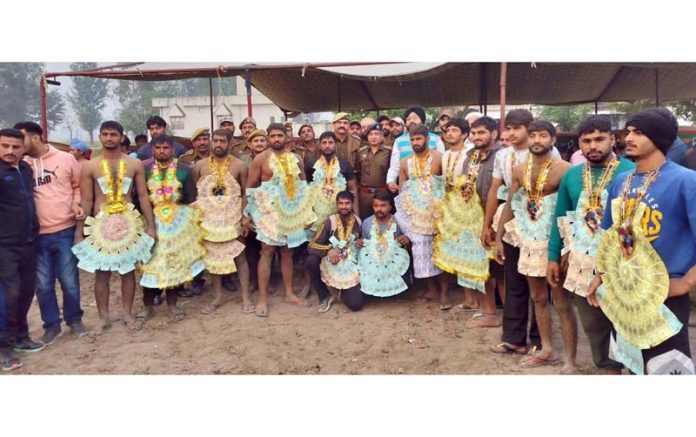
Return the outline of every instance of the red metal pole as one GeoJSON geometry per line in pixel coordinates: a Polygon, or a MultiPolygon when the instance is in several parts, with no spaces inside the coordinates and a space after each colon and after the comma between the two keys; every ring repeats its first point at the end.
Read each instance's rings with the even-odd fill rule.
{"type": "Polygon", "coordinates": [[[506,95],[506,87],[507,67],[507,63],[504,62],[500,64],[500,132],[504,131],[505,127],[505,117],[506,95]]]}
{"type": "Polygon", "coordinates": [[[47,144],[48,138],[47,110],[46,84],[45,74],[41,74],[40,79],[40,84],[41,106],[42,120],[43,138],[43,142],[47,144]]]}
{"type": "Polygon", "coordinates": [[[247,108],[248,116],[251,117],[253,116],[252,111],[252,103],[251,80],[251,73],[249,69],[245,69],[245,81],[247,100],[247,108]]]}

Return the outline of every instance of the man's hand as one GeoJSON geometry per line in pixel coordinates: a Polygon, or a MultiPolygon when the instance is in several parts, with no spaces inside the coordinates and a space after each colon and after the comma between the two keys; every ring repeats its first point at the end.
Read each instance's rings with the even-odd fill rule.
{"type": "Polygon", "coordinates": [[[564,255],[561,256],[560,261],[560,272],[565,275],[567,272],[569,264],[569,257],[570,253],[569,252],[564,255]]]}
{"type": "Polygon", "coordinates": [[[669,288],[668,297],[675,297],[682,296],[690,292],[690,288],[684,277],[680,278],[670,278],[670,283],[669,288]]]}
{"type": "Polygon", "coordinates": [[[156,232],[154,227],[148,227],[146,231],[146,233],[150,236],[156,241],[158,240],[156,232]]]}
{"type": "Polygon", "coordinates": [[[85,219],[85,215],[83,210],[81,206],[79,204],[72,207],[72,210],[75,215],[75,219],[78,220],[83,220],[85,219]]]}
{"type": "Polygon", "coordinates": [[[334,266],[338,263],[340,259],[339,252],[337,249],[332,249],[328,251],[327,255],[329,259],[329,260],[334,266]]]}
{"type": "Polygon", "coordinates": [[[410,245],[410,239],[404,234],[403,234],[396,237],[397,242],[403,246],[401,247],[408,248],[410,245]]]}
{"type": "Polygon", "coordinates": [[[493,232],[491,228],[489,227],[484,226],[483,230],[482,231],[480,239],[481,239],[481,244],[482,244],[484,248],[489,248],[494,246],[493,232]]]}
{"type": "Polygon", "coordinates": [[[399,185],[393,182],[389,182],[387,185],[389,191],[394,194],[398,192],[399,190],[399,185]]]}
{"type": "Polygon", "coordinates": [[[502,241],[498,239],[496,239],[495,246],[495,259],[498,264],[503,265],[505,260],[504,249],[502,241]]]}
{"type": "Polygon", "coordinates": [[[597,289],[602,283],[602,279],[600,274],[596,274],[594,279],[590,284],[587,291],[587,298],[588,304],[594,307],[599,307],[599,299],[596,293],[597,289]]]}
{"type": "Polygon", "coordinates": [[[559,285],[560,279],[560,267],[558,262],[553,261],[549,261],[547,269],[547,282],[551,287],[555,288],[559,285]]]}
{"type": "Polygon", "coordinates": [[[363,239],[359,239],[355,241],[355,247],[358,249],[362,249],[364,247],[364,243],[363,239]]]}

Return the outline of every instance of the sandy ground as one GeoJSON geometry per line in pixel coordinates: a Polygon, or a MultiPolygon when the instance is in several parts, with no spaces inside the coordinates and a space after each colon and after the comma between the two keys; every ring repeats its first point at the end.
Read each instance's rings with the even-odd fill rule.
{"type": "MultiPolygon", "coordinates": [[[[63,326],[64,335],[43,351],[23,356],[24,366],[11,374],[341,374],[555,374],[560,367],[519,368],[519,356],[506,356],[490,353],[487,345],[499,343],[501,328],[468,329],[463,326],[472,313],[455,308],[447,312],[440,311],[438,303],[416,303],[419,290],[412,289],[399,296],[387,299],[370,298],[362,312],[353,313],[341,303],[335,303],[327,314],[316,312],[316,296],[311,296],[312,308],[305,309],[285,304],[279,290],[271,295],[270,316],[265,319],[242,313],[240,293],[225,293],[225,304],[212,315],[205,316],[198,310],[212,297],[210,292],[188,299],[180,298],[179,303],[187,312],[186,319],[175,323],[169,321],[164,304],[157,308],[158,314],[138,332],[129,332],[120,320],[100,337],[72,338],[67,327],[63,326]]],[[[96,326],[98,319],[93,294],[93,275],[81,273],[82,299],[85,326],[89,329],[96,326]]],[[[580,327],[579,333],[578,362],[582,374],[595,374],[587,339],[580,327]]],[[[30,333],[36,341],[43,333],[38,305],[34,300],[29,316],[30,333]]],[[[120,287],[118,279],[112,279],[110,305],[112,318],[120,318],[120,287]]],[[[560,355],[562,343],[557,317],[554,316],[554,345],[560,355]]],[[[138,289],[134,306],[137,312],[142,306],[142,292],[138,289]]],[[[455,305],[463,300],[461,291],[450,294],[455,305]]],[[[696,332],[691,328],[692,350],[696,350],[696,332]]],[[[281,290],[276,277],[271,289],[281,290]]]]}

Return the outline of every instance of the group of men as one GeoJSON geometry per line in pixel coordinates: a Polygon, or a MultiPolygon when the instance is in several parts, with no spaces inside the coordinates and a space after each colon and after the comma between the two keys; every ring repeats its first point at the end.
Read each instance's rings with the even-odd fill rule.
{"type": "Polygon", "coordinates": [[[689,292],[696,287],[696,212],[686,206],[696,187],[696,174],[664,158],[677,133],[677,119],[665,108],[652,108],[630,116],[626,124],[626,159],[615,156],[609,119],[593,115],[578,125],[579,144],[586,162],[573,167],[559,158],[554,125],[523,110],[511,110],[504,118],[502,136],[498,121],[475,112],[462,119],[445,112],[438,118],[438,134],[427,129],[425,109],[413,106],[401,118],[370,120],[354,132],[348,113],[337,113],[331,130],[316,137],[312,125],[301,125],[295,142],[283,124],[273,123],[261,131],[251,116],[241,122],[242,137],[235,139],[233,121],[224,119],[218,130],[198,129],[192,134],[190,151],[166,135],[166,121],[154,115],[146,123],[153,139],[136,150],[136,158],[123,153],[123,126],[112,120],[100,125],[101,156],[83,162],[42,142],[42,128],[30,121],[0,131],[2,218],[7,224],[0,234],[3,262],[0,277],[3,293],[0,347],[3,371],[22,366],[17,352],[37,352],[61,335],[61,319],[54,288],[57,275],[63,291],[63,317],[75,335],[84,335],[77,267],[95,274],[95,295],[100,322],[93,334],[109,329],[109,280],[113,271],[121,276],[123,322],[134,331],[154,315],[156,302],[164,295],[172,321],[186,317],[176,297],[201,294],[204,270],[212,282],[213,299],[200,310],[209,315],[223,303],[222,292],[236,272],[242,296],[242,312],[264,317],[269,315],[268,291],[273,261],[277,251],[286,303],[307,308],[310,289],[317,291],[319,312],[328,312],[337,295],[353,312],[362,309],[368,296],[389,297],[406,291],[414,278],[424,289],[421,301],[438,301],[442,312],[453,308],[448,293],[455,283],[464,289],[463,311],[474,311],[467,328],[502,328],[501,343],[489,346],[492,353],[520,354],[522,368],[560,364],[552,342],[551,305],[558,311],[565,348],[560,373],[576,373],[577,325],[573,303],[589,340],[595,365],[604,373],[620,373],[625,366],[633,373],[695,373],[688,344],[689,292]],[[35,288],[44,325],[42,343],[29,339],[26,317],[35,288]],[[303,290],[294,292],[294,267],[298,258],[306,268],[303,290]],[[137,268],[143,293],[143,311],[133,315],[137,268]],[[496,310],[496,291],[503,305],[502,321],[496,310]],[[258,296],[254,304],[250,290],[257,288],[258,296]]]}

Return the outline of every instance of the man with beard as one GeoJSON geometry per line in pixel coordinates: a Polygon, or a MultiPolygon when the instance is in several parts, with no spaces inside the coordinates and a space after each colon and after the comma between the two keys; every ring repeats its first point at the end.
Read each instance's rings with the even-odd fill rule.
{"type": "Polygon", "coordinates": [[[426,127],[421,124],[414,124],[409,131],[409,137],[413,150],[413,155],[401,161],[400,168],[400,194],[395,200],[397,211],[395,217],[398,224],[411,241],[414,272],[415,279],[424,279],[427,285],[427,291],[423,297],[422,301],[431,301],[439,298],[441,305],[446,306],[449,302],[446,287],[438,287],[437,277],[443,272],[433,264],[433,242],[436,230],[435,225],[435,213],[436,205],[444,195],[444,181],[442,177],[441,156],[439,152],[430,149],[428,145],[429,133],[426,127]]]}
{"type": "MultiPolygon", "coordinates": [[[[504,263],[503,237],[508,244],[519,248],[518,272],[526,276],[534,305],[536,318],[541,338],[542,350],[523,358],[519,364],[523,367],[535,367],[559,363],[553,351],[551,318],[546,277],[548,262],[548,245],[560,179],[570,166],[563,160],[553,158],[552,148],[556,138],[555,128],[550,122],[543,120],[534,120],[529,125],[529,155],[525,163],[514,167],[512,183],[507,202],[503,210],[499,228],[496,234],[496,258],[499,263],[504,263]]],[[[569,298],[559,285],[552,287],[553,301],[559,315],[565,346],[564,364],[559,373],[570,374],[577,370],[576,358],[577,326],[574,313],[570,305],[569,298]]]]}
{"type": "Polygon", "coordinates": [[[282,124],[272,123],[267,129],[270,148],[255,157],[249,172],[247,195],[248,203],[245,213],[253,222],[257,234],[257,238],[261,243],[261,257],[258,268],[259,297],[256,307],[256,315],[260,317],[268,317],[268,287],[271,269],[271,264],[276,248],[280,247],[281,261],[281,270],[287,303],[307,307],[307,302],[296,295],[293,289],[293,249],[308,241],[306,230],[317,219],[311,207],[314,202],[312,191],[307,184],[303,168],[298,157],[286,149],[286,130],[282,124]]]}
{"type": "Polygon", "coordinates": [[[221,118],[220,123],[220,128],[227,130],[232,134],[232,138],[230,141],[230,146],[233,147],[239,144],[241,141],[236,137],[234,135],[236,128],[232,116],[226,116],[221,118]]]}
{"type": "Polygon", "coordinates": [[[246,163],[246,162],[250,162],[251,149],[249,141],[249,136],[256,128],[256,123],[253,117],[247,117],[242,120],[240,124],[241,138],[240,142],[230,147],[230,154],[246,163]]]}
{"type": "Polygon", "coordinates": [[[338,290],[341,298],[349,309],[353,311],[359,311],[364,303],[364,296],[359,287],[360,280],[357,264],[357,248],[355,243],[360,237],[361,220],[354,214],[353,200],[354,196],[350,191],[341,191],[336,196],[336,209],[339,213],[330,215],[320,225],[310,242],[308,248],[308,256],[305,264],[310,275],[313,287],[317,291],[319,299],[318,311],[323,313],[328,311],[334,299],[333,295],[327,290],[327,285],[338,290]]]}
{"type": "Polygon", "coordinates": [[[395,138],[391,136],[390,127],[390,118],[386,115],[382,115],[378,117],[377,122],[380,126],[383,132],[384,144],[387,146],[392,146],[395,138]]]}
{"type": "Polygon", "coordinates": [[[350,122],[349,129],[349,133],[350,135],[355,137],[360,138],[362,130],[362,126],[360,121],[355,120],[350,122]]]}
{"type": "Polygon", "coordinates": [[[608,193],[607,189],[617,175],[635,168],[634,164],[622,158],[617,158],[611,150],[615,139],[611,132],[611,123],[607,116],[593,115],[582,121],[578,127],[580,149],[587,160],[583,165],[571,167],[561,180],[549,244],[549,260],[547,278],[550,285],[555,288],[560,285],[571,294],[571,299],[577,308],[583,328],[589,340],[595,366],[603,373],[620,374],[623,366],[608,357],[612,324],[600,309],[590,306],[585,299],[588,287],[594,277],[595,259],[600,238],[603,233],[600,226],[608,193]]]}
{"type": "Polygon", "coordinates": [[[203,272],[205,266],[202,260],[204,250],[201,243],[202,235],[198,223],[201,214],[195,209],[187,206],[196,199],[196,189],[190,167],[175,160],[173,141],[170,137],[163,135],[152,139],[154,160],[146,164],[145,173],[153,211],[158,239],[154,247],[151,259],[140,268],[143,274],[140,283],[143,288],[143,298],[144,310],[137,316],[145,321],[154,316],[154,299],[157,290],[166,292],[166,298],[171,320],[176,321],[182,320],[185,315],[183,308],[177,307],[177,295],[181,286],[203,272]]]}
{"type": "Polygon", "coordinates": [[[253,313],[254,309],[249,293],[249,270],[244,252],[244,241],[247,231],[242,215],[246,202],[245,192],[247,177],[247,169],[243,162],[229,154],[231,134],[228,130],[218,129],[213,132],[212,156],[197,163],[193,169],[193,175],[197,185],[198,198],[194,204],[201,213],[201,227],[204,233],[204,245],[205,253],[203,260],[212,280],[214,295],[214,300],[200,310],[205,314],[211,314],[222,304],[222,276],[238,272],[242,294],[242,312],[253,313]]]}
{"type": "Polygon", "coordinates": [[[395,117],[390,120],[389,125],[389,133],[392,140],[392,145],[398,137],[404,134],[405,128],[405,123],[401,117],[395,117]]]}
{"type": "Polygon", "coordinates": [[[603,311],[612,322],[615,332],[611,341],[610,357],[619,361],[635,374],[694,375],[694,364],[691,358],[688,323],[690,310],[689,292],[696,290],[696,212],[693,201],[696,190],[696,173],[666,159],[666,155],[677,136],[678,126],[676,117],[667,108],[650,108],[631,115],[626,122],[626,157],[635,161],[636,170],[619,174],[610,187],[601,228],[606,231],[600,240],[596,260],[596,276],[588,290],[588,302],[603,311]]]}
{"type": "Polygon", "coordinates": [[[0,196],[2,200],[0,204],[0,260],[0,332],[0,364],[3,371],[11,371],[19,368],[24,364],[15,351],[26,352],[37,352],[46,347],[41,343],[32,341],[29,335],[27,316],[35,293],[37,256],[37,238],[39,227],[33,193],[33,176],[31,167],[22,160],[24,148],[24,134],[18,129],[0,129],[0,196]]]}
{"type": "MultiPolygon", "coordinates": [[[[470,131],[468,123],[461,119],[455,119],[445,125],[445,141],[450,144],[450,148],[443,157],[443,164],[446,192],[445,197],[438,207],[438,217],[436,221],[437,234],[434,243],[433,263],[441,270],[456,275],[458,284],[465,288],[465,303],[471,306],[477,301],[481,301],[481,310],[467,323],[467,327],[500,327],[500,322],[496,316],[494,280],[490,275],[490,247],[484,247],[480,239],[484,216],[483,206],[491,183],[495,153],[501,148],[495,141],[497,135],[496,122],[487,116],[475,120],[475,126],[470,129],[474,136],[475,148],[465,153],[464,142],[470,131]],[[471,296],[475,290],[484,294],[480,298],[471,296]]],[[[441,287],[449,288],[449,275],[443,273],[441,287]]]]}
{"type": "Polygon", "coordinates": [[[198,128],[191,136],[192,149],[183,155],[179,160],[180,163],[185,164],[191,167],[198,162],[209,157],[210,155],[210,133],[208,128],[198,128]]]}
{"type": "Polygon", "coordinates": [[[360,289],[363,294],[379,297],[389,297],[407,290],[408,286],[405,280],[410,262],[410,258],[407,248],[411,246],[409,239],[400,229],[391,213],[393,200],[389,192],[379,192],[373,197],[372,206],[374,213],[364,221],[362,228],[362,238],[356,241],[356,246],[359,250],[358,257],[358,268],[360,276],[360,289]]]}
{"type": "Polygon", "coordinates": [[[391,153],[391,147],[384,144],[383,130],[379,124],[374,124],[366,130],[367,144],[359,149],[358,164],[356,171],[359,189],[359,204],[360,218],[365,219],[372,214],[372,199],[376,193],[387,192],[386,181],[386,176],[389,165],[391,153]]]}
{"type": "MultiPolygon", "coordinates": [[[[317,159],[311,159],[305,163],[305,173],[310,187],[314,192],[312,196],[314,200],[313,209],[317,218],[310,230],[310,237],[327,218],[336,212],[336,194],[347,189],[357,198],[357,187],[355,179],[355,173],[350,163],[337,157],[335,152],[336,144],[336,136],[334,132],[327,131],[319,136],[321,157],[317,159]]],[[[358,202],[354,200],[353,204],[356,214],[359,210],[358,202]]]]}
{"type": "Polygon", "coordinates": [[[298,135],[301,141],[301,145],[293,149],[293,152],[297,154],[302,160],[302,162],[307,162],[313,158],[317,159],[321,156],[321,152],[315,134],[313,127],[309,124],[304,124],[299,128],[298,135]]]}
{"type": "Polygon", "coordinates": [[[120,147],[124,128],[116,121],[105,121],[100,127],[99,137],[103,150],[101,156],[91,160],[83,167],[80,184],[82,209],[87,218],[77,222],[73,252],[79,260],[78,267],[95,275],[95,294],[100,323],[94,332],[97,336],[111,326],[109,315],[109,282],[112,272],[118,272],[121,277],[122,303],[124,322],[130,331],[140,330],[142,323],[133,317],[132,308],[135,292],[135,270],[137,264],[147,262],[150,258],[156,235],[152,209],[147,188],[144,167],[140,161],[122,154],[120,147]],[[131,202],[133,190],[137,193],[140,208],[147,224],[145,229],[139,213],[131,202]]]}
{"type": "MultiPolygon", "coordinates": [[[[390,192],[396,194],[399,190],[397,183],[402,162],[413,154],[413,150],[409,133],[407,133],[396,138],[393,147],[386,181],[390,192]]],[[[408,131],[414,126],[424,124],[426,120],[425,110],[421,107],[413,106],[405,110],[406,127],[408,131]]],[[[429,132],[426,138],[429,150],[436,150],[440,155],[444,153],[445,149],[440,137],[434,133],[429,132]]]]}
{"type": "Polygon", "coordinates": [[[358,156],[358,151],[361,146],[361,142],[359,138],[349,133],[349,127],[350,123],[348,114],[344,112],[340,112],[333,118],[333,131],[336,136],[336,154],[339,158],[349,162],[354,170],[357,166],[358,156]]]}

